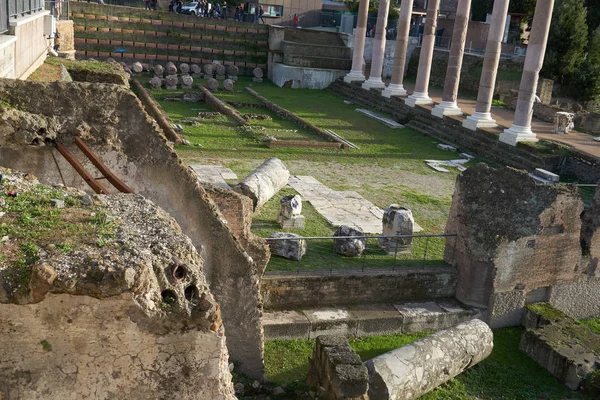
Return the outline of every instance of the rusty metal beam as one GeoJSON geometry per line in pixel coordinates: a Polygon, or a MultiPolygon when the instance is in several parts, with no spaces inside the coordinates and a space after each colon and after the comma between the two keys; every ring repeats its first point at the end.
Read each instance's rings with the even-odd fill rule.
{"type": "Polygon", "coordinates": [[[95,193],[100,194],[108,194],[108,192],[97,183],[93,177],[73,155],[60,143],[56,143],[55,146],[58,151],[71,165],[79,174],[89,186],[93,189],[95,193]]]}
{"type": "Polygon", "coordinates": [[[134,193],[127,185],[114,175],[98,156],[94,154],[90,148],[78,137],[75,137],[74,142],[83,153],[92,163],[116,189],[123,193],[134,193]]]}

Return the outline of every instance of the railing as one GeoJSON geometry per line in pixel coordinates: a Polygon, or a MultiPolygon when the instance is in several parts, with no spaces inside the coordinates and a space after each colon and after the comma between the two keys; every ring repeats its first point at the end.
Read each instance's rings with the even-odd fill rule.
{"type": "Polygon", "coordinates": [[[9,19],[17,18],[23,16],[27,14],[31,14],[42,10],[44,6],[43,0],[6,0],[8,8],[8,12],[7,14],[9,19]]]}
{"type": "Polygon", "coordinates": [[[9,23],[11,19],[15,19],[22,16],[40,11],[44,9],[44,0],[0,0],[0,34],[5,33],[9,28],[9,23]]]}
{"type": "Polygon", "coordinates": [[[287,273],[294,272],[298,274],[308,271],[332,273],[342,271],[364,271],[370,269],[389,269],[393,270],[397,268],[443,266],[454,263],[454,241],[450,242],[450,246],[446,246],[446,240],[458,236],[454,234],[418,234],[414,235],[372,235],[341,237],[310,237],[288,238],[264,238],[269,244],[278,241],[289,241],[293,242],[306,241],[306,253],[301,259],[296,261],[272,255],[266,270],[270,274],[287,273]],[[361,255],[356,257],[348,257],[336,253],[335,241],[346,239],[365,239],[365,248],[361,255]]]}
{"type": "Polygon", "coordinates": [[[50,11],[51,15],[55,17],[56,19],[61,20],[68,20],[69,18],[70,10],[69,6],[70,2],[68,1],[58,1],[54,0],[50,1],[46,0],[44,3],[45,5],[45,9],[50,11]]]}

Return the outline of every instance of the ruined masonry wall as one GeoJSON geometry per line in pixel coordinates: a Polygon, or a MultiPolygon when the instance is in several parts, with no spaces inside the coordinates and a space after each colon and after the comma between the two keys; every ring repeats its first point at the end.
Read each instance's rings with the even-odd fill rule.
{"type": "Polygon", "coordinates": [[[454,297],[457,275],[455,268],[441,267],[425,268],[416,269],[404,268],[400,271],[354,273],[345,275],[324,275],[320,274],[308,275],[264,275],[261,281],[261,289],[265,308],[289,310],[301,307],[314,307],[355,304],[369,304],[424,300],[454,297]]]}
{"type": "MultiPolygon", "coordinates": [[[[86,160],[73,143],[73,136],[77,133],[109,167],[120,178],[137,193],[145,196],[173,216],[205,260],[205,274],[211,290],[221,308],[229,353],[232,359],[239,364],[239,371],[258,379],[263,378],[263,331],[261,321],[261,299],[258,282],[268,259],[268,253],[254,246],[252,257],[236,238],[215,205],[198,183],[196,178],[180,160],[157,126],[143,110],[142,105],[132,92],[122,87],[108,84],[62,83],[29,83],[0,79],[0,98],[21,109],[45,116],[57,118],[61,125],[60,132],[46,131],[45,136],[54,135],[80,160],[86,160]]],[[[59,183],[61,179],[52,156],[52,147],[20,142],[10,129],[0,129],[0,159],[3,165],[21,171],[35,174],[42,182],[59,183]]],[[[57,156],[58,163],[68,186],[89,189],[80,177],[65,160],[57,156]]],[[[90,163],[85,161],[84,166],[94,172],[90,163]]],[[[40,137],[38,143],[43,144],[46,137],[40,137]]]]}
{"type": "Polygon", "coordinates": [[[223,379],[223,371],[228,371],[226,354],[215,350],[225,346],[225,337],[208,332],[193,331],[160,335],[153,333],[150,326],[145,326],[143,319],[132,313],[132,294],[126,294],[98,300],[92,297],[48,294],[43,302],[26,305],[0,305],[0,358],[4,366],[15,365],[0,380],[0,398],[7,400],[27,399],[32,400],[60,399],[65,400],[123,398],[135,400],[165,398],[176,392],[179,399],[233,399],[233,395],[225,385],[228,379],[223,379]]]}

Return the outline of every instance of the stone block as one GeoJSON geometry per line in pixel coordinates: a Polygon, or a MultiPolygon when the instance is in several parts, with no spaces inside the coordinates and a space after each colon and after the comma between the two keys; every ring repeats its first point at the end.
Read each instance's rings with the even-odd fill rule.
{"type": "Polygon", "coordinates": [[[357,229],[356,229],[343,225],[338,227],[334,233],[335,238],[333,243],[335,252],[338,254],[349,257],[359,257],[364,251],[366,247],[366,239],[363,232],[357,229]]]}
{"type": "Polygon", "coordinates": [[[402,332],[403,319],[403,315],[399,313],[397,309],[391,305],[381,304],[376,305],[366,305],[350,306],[349,309],[353,317],[357,322],[357,337],[369,336],[398,334],[402,332]]]}
{"type": "Polygon", "coordinates": [[[335,308],[324,308],[320,309],[308,309],[303,311],[310,322],[310,327],[309,338],[313,339],[321,335],[340,335],[348,337],[352,337],[356,336],[356,331],[357,321],[353,319],[351,314],[347,309],[335,308]]]}
{"type": "Polygon", "coordinates": [[[429,330],[437,330],[447,328],[446,312],[438,305],[434,302],[427,302],[423,303],[408,303],[393,306],[399,311],[403,318],[403,322],[402,333],[414,333],[429,330]]]}
{"type": "Polygon", "coordinates": [[[277,219],[277,221],[282,229],[305,229],[305,216],[300,215],[291,217],[292,218],[286,218],[280,215],[277,219]]]}
{"type": "Polygon", "coordinates": [[[538,176],[554,183],[558,183],[560,180],[560,176],[544,169],[540,168],[536,168],[534,172],[534,175],[538,176]]]}
{"type": "Polygon", "coordinates": [[[298,338],[305,339],[309,338],[310,323],[307,317],[299,311],[270,311],[264,313],[262,320],[265,336],[265,340],[284,339],[296,339],[298,338]]]}
{"type": "Polygon", "coordinates": [[[274,240],[267,240],[272,254],[293,260],[300,260],[306,253],[307,246],[306,241],[296,234],[283,232],[275,232],[268,237],[274,240]]]}
{"type": "Polygon", "coordinates": [[[491,328],[493,329],[520,325],[524,314],[525,300],[526,298],[525,291],[515,291],[501,292],[493,293],[490,297],[489,314],[489,323],[491,328]]]}

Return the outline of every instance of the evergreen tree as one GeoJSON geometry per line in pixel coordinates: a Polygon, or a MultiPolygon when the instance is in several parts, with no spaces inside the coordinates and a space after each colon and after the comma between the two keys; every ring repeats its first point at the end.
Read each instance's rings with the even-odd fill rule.
{"type": "Polygon", "coordinates": [[[593,32],[585,59],[579,71],[578,70],[577,80],[578,98],[585,100],[596,100],[600,99],[600,27],[593,32]]]}
{"type": "Polygon", "coordinates": [[[600,0],[586,0],[586,5],[588,14],[587,17],[587,22],[590,34],[590,38],[595,33],[596,29],[600,27],[600,0]]]}
{"type": "Polygon", "coordinates": [[[542,75],[549,78],[564,84],[568,84],[574,81],[575,76],[583,62],[588,41],[588,28],[586,22],[587,11],[584,5],[584,0],[557,0],[553,13],[542,75]]]}

